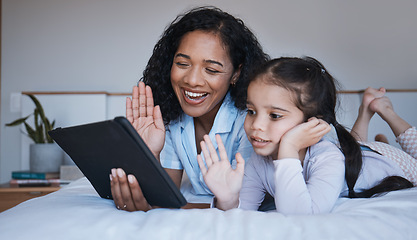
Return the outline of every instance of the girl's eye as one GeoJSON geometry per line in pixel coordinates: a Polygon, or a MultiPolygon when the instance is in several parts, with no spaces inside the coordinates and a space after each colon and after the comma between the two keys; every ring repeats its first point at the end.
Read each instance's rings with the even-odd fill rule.
{"type": "Polygon", "coordinates": [[[276,120],[274,119],[278,119],[282,117],[281,115],[273,113],[271,113],[270,116],[270,118],[276,120]]]}
{"type": "Polygon", "coordinates": [[[248,115],[254,115],[255,113],[256,112],[250,109],[248,109],[247,112],[248,115]]]}

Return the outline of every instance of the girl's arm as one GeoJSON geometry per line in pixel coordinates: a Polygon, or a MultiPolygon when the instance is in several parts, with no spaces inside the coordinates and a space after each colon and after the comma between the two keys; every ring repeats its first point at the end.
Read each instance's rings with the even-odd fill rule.
{"type": "Polygon", "coordinates": [[[329,212],[333,207],[342,189],[344,181],[344,159],[343,155],[335,145],[327,141],[323,141],[311,147],[306,154],[307,163],[303,162],[304,158],[300,160],[299,152],[309,144],[313,144],[318,141],[331,129],[324,121],[313,118],[307,122],[299,125],[292,129],[284,135],[280,145],[278,159],[274,161],[275,173],[275,199],[277,211],[286,214],[311,214],[323,212],[329,212]]]}
{"type": "Polygon", "coordinates": [[[208,135],[204,135],[204,139],[201,143],[201,147],[205,162],[203,160],[200,154],[196,156],[205,182],[216,198],[216,207],[223,210],[226,210],[238,207],[239,199],[239,192],[241,188],[244,170],[245,161],[239,153],[236,154],[237,165],[236,169],[232,169],[231,165],[228,159],[227,154],[220,136],[216,134],[216,140],[218,145],[219,155],[217,153],[208,135]]]}
{"type": "MultiPolygon", "coordinates": [[[[344,157],[337,148],[330,152],[326,149],[320,154],[315,155],[310,158],[308,167],[303,169],[298,159],[283,159],[274,161],[275,171],[275,181],[276,185],[275,192],[275,200],[277,211],[286,214],[313,214],[330,212],[339,197],[344,185],[344,157]]],[[[324,146],[327,148],[331,149],[331,146],[324,146]]],[[[321,142],[325,144],[330,142],[321,142]]],[[[320,142],[317,146],[321,146],[320,142]]]]}
{"type": "Polygon", "coordinates": [[[252,210],[257,211],[261,205],[265,198],[265,193],[268,192],[272,193],[274,189],[272,188],[273,184],[263,185],[269,181],[271,175],[272,177],[274,172],[269,166],[271,166],[265,161],[269,161],[258,155],[254,155],[246,162],[244,176],[241,190],[239,193],[239,208],[247,210],[252,210]],[[267,189],[270,185],[271,189],[267,189]]]}

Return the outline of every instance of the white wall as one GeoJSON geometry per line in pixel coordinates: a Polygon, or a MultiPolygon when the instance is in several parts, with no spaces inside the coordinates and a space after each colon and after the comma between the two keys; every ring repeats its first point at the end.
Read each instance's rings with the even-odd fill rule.
{"type": "MultiPolygon", "coordinates": [[[[172,21],[177,14],[193,6],[209,4],[217,6],[243,19],[256,34],[267,53],[274,57],[285,55],[311,55],[322,61],[333,75],[341,82],[344,89],[349,90],[363,89],[368,86],[392,88],[417,88],[417,46],[416,16],[417,2],[412,0],[393,1],[385,0],[352,1],[308,0],[263,1],[197,0],[191,4],[186,0],[169,1],[165,0],[155,0],[145,3],[135,0],[2,0],[2,55],[0,141],[0,182],[6,182],[10,177],[10,171],[21,168],[20,153],[20,144],[22,135],[17,128],[5,128],[4,124],[18,118],[21,114],[20,108],[11,109],[11,94],[25,91],[93,91],[128,92],[140,77],[149,56],[155,43],[168,23],[172,21]]],[[[405,109],[410,106],[408,102],[397,107],[405,109]]]]}

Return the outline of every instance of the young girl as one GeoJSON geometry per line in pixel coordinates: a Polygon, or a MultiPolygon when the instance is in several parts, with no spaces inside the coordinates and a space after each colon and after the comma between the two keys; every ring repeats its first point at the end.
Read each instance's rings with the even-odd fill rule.
{"type": "Polygon", "coordinates": [[[220,160],[209,138],[205,137],[201,144],[205,165],[201,155],[197,158],[206,183],[216,197],[215,207],[225,210],[237,207],[256,210],[267,192],[274,197],[277,211],[286,214],[310,214],[330,212],[339,197],[370,197],[378,193],[412,187],[412,183],[405,179],[404,171],[393,161],[370,149],[363,149],[349,132],[337,122],[335,117],[336,95],[335,80],[317,60],[308,57],[303,59],[297,58],[281,58],[272,60],[258,70],[248,87],[246,103],[248,110],[244,125],[245,130],[256,154],[248,161],[243,175],[244,160],[239,154],[235,155],[238,163],[236,169],[232,169],[228,161],[220,138],[216,137],[220,160]],[[337,133],[340,147],[330,141],[318,139],[331,130],[329,124],[333,125],[337,133]]]}

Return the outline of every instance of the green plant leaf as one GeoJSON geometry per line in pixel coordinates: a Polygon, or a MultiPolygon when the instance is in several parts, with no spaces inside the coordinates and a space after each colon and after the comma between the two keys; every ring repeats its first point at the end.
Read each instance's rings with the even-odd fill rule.
{"type": "Polygon", "coordinates": [[[35,106],[34,113],[24,118],[18,119],[10,123],[6,124],[6,126],[16,126],[23,123],[25,126],[27,134],[35,143],[47,143],[45,142],[51,143],[53,142],[52,138],[49,136],[48,132],[53,129],[55,122],[54,120],[51,125],[49,121],[45,115],[44,110],[38,99],[34,95],[30,94],[24,94],[30,97],[30,99],[34,102],[35,106]],[[25,121],[32,115],[34,115],[34,129],[25,121]]]}
{"type": "Polygon", "coordinates": [[[48,133],[51,129],[52,131],[52,126],[48,119],[44,119],[46,120],[44,123],[45,131],[45,135],[48,135],[48,133]]]}
{"type": "Polygon", "coordinates": [[[36,143],[40,143],[38,137],[37,133],[36,132],[30,125],[25,122],[24,124],[26,129],[26,131],[29,137],[36,143]]]}
{"type": "Polygon", "coordinates": [[[37,134],[40,142],[42,143],[46,143],[44,133],[44,129],[42,123],[41,125],[40,123],[39,128],[35,129],[37,130],[37,134]]]}
{"type": "Polygon", "coordinates": [[[36,107],[34,110],[34,122],[35,128],[36,130],[40,128],[41,126],[41,124],[39,124],[39,111],[36,107]]]}
{"type": "Polygon", "coordinates": [[[47,142],[49,143],[53,143],[55,141],[50,137],[49,132],[49,131],[53,130],[55,123],[55,121],[51,122],[53,123],[48,123],[48,128],[45,128],[45,133],[47,142]]]}
{"type": "Polygon", "coordinates": [[[12,126],[16,126],[21,124],[25,122],[30,115],[26,116],[28,117],[21,118],[14,121],[10,123],[5,124],[5,126],[10,126],[8,127],[12,126]]]}
{"type": "Polygon", "coordinates": [[[45,128],[47,142],[49,143],[53,143],[55,141],[50,137],[49,132],[49,131],[53,130],[55,125],[55,119],[50,125],[48,130],[46,129],[45,128]]]}
{"type": "Polygon", "coordinates": [[[49,121],[46,117],[44,111],[44,110],[38,99],[33,95],[31,94],[27,94],[32,100],[34,103],[36,107],[36,109],[38,109],[40,117],[43,123],[49,122],[49,121]]]}
{"type": "Polygon", "coordinates": [[[45,143],[44,128],[44,124],[40,118],[40,116],[39,109],[37,108],[33,111],[35,111],[34,118],[35,125],[35,129],[38,141],[41,143],[45,143]]]}

